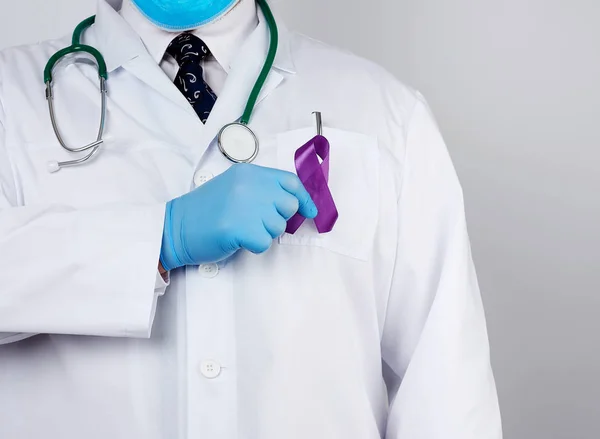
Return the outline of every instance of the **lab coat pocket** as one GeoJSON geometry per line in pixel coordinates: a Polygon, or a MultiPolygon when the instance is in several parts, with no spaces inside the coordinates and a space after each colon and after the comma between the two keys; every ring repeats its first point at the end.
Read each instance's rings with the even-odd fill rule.
{"type": "MultiPolygon", "coordinates": [[[[329,186],[338,210],[339,218],[332,232],[320,235],[312,220],[306,220],[295,234],[285,234],[279,238],[280,245],[297,245],[321,247],[343,255],[367,261],[371,252],[378,216],[378,187],[379,183],[378,166],[378,144],[376,138],[362,134],[330,128],[324,128],[323,134],[330,142],[330,165],[329,186]]],[[[294,159],[295,151],[316,135],[314,127],[282,133],[277,136],[277,161],[280,169],[296,173],[294,159]]]]}

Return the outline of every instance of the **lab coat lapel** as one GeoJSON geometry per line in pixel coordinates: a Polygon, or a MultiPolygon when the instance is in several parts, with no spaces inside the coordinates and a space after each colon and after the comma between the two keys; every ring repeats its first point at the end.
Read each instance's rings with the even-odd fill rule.
{"type": "MultiPolygon", "coordinates": [[[[200,147],[199,151],[200,157],[215,139],[222,127],[229,123],[239,120],[243,113],[249,97],[264,64],[270,40],[268,27],[263,16],[259,13],[260,23],[239,51],[237,56],[232,65],[223,90],[219,96],[203,131],[198,143],[200,147]]],[[[276,88],[283,79],[283,75],[272,69],[260,95],[257,104],[276,88]]]]}
{"type": "Polygon", "coordinates": [[[135,76],[140,80],[157,92],[174,103],[199,123],[201,123],[193,108],[182,93],[175,87],[173,83],[164,72],[156,63],[148,53],[135,58],[123,65],[124,69],[135,76]]]}
{"type": "Polygon", "coordinates": [[[120,68],[123,68],[154,90],[175,104],[199,123],[198,117],[188,102],[149,54],[140,38],[130,26],[106,0],[98,0],[96,22],[94,29],[96,43],[106,62],[109,74],[120,68]]]}

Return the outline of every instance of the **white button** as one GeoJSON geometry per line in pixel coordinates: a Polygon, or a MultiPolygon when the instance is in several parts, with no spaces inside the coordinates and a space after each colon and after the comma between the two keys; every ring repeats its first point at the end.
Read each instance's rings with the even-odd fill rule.
{"type": "Polygon", "coordinates": [[[195,173],[194,178],[194,183],[197,187],[201,186],[205,183],[215,177],[212,173],[205,170],[199,170],[195,173]]]}
{"type": "Polygon", "coordinates": [[[198,267],[199,274],[203,277],[206,278],[213,278],[217,276],[219,272],[219,266],[216,264],[203,264],[198,267]]]}
{"type": "Polygon", "coordinates": [[[201,363],[200,368],[201,373],[204,377],[209,379],[213,379],[219,376],[221,371],[221,365],[215,361],[211,360],[206,360],[201,363]]]}

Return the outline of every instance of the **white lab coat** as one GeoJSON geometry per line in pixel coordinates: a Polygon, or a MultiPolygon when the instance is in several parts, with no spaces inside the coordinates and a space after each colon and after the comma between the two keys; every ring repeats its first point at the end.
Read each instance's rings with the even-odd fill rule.
{"type": "MultiPolygon", "coordinates": [[[[242,251],[223,263],[173,271],[168,289],[156,277],[165,203],[230,167],[213,141],[219,128],[239,117],[267,53],[268,37],[264,19],[237,54],[224,89],[206,126],[202,125],[190,105],[147,53],[138,37],[105,0],[99,0],[96,24],[83,39],[103,52],[110,72],[106,141],[101,154],[90,164],[49,175],[46,162],[73,157],[61,149],[51,128],[41,73],[50,55],[68,44],[68,38],[0,51],[0,342],[0,437],[4,439],[54,438],[69,439],[307,439],[499,439],[501,434],[497,396],[490,364],[485,319],[468,242],[461,188],[440,134],[422,95],[401,84],[376,65],[281,28],[279,53],[251,122],[262,143],[256,164],[293,171],[293,152],[316,133],[311,112],[321,110],[331,147],[330,185],[341,217],[332,233],[319,236],[310,220],[294,235],[282,236],[265,255],[255,255],[242,251]]],[[[55,98],[60,126],[68,142],[76,146],[94,139],[99,113],[98,79],[93,65],[61,63],[56,70],[55,98]]]]}

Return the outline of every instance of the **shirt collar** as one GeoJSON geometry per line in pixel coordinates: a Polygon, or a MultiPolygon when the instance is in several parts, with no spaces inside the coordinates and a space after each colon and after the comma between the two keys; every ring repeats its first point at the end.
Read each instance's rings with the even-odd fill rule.
{"type": "MultiPolygon", "coordinates": [[[[119,0],[98,0],[96,22],[94,31],[98,47],[105,59],[110,73],[138,56],[149,55],[158,63],[162,60],[167,47],[174,37],[174,34],[156,27],[152,24],[127,0],[123,1],[122,13],[117,12],[120,5],[119,0]]],[[[256,9],[256,3],[250,0],[242,0],[238,6],[220,20],[202,28],[197,29],[193,33],[203,39],[221,66],[228,72],[237,54],[236,48],[241,47],[243,41],[256,27],[258,21],[266,20],[261,11],[256,9]],[[233,32],[231,37],[221,38],[228,29],[237,25],[241,27],[233,32]],[[248,12],[250,7],[254,8],[254,15],[248,12]]],[[[289,73],[295,73],[289,38],[289,32],[281,20],[277,19],[279,34],[279,45],[274,67],[289,73]]]]}
{"type": "MultiPolygon", "coordinates": [[[[213,56],[225,71],[229,72],[232,60],[236,50],[258,25],[258,20],[255,0],[242,0],[219,20],[191,31],[190,32],[199,38],[207,45],[213,56]]],[[[152,57],[157,63],[161,62],[169,44],[180,32],[170,32],[159,28],[146,19],[131,0],[125,0],[120,13],[123,18],[139,36],[152,57]]]]}

